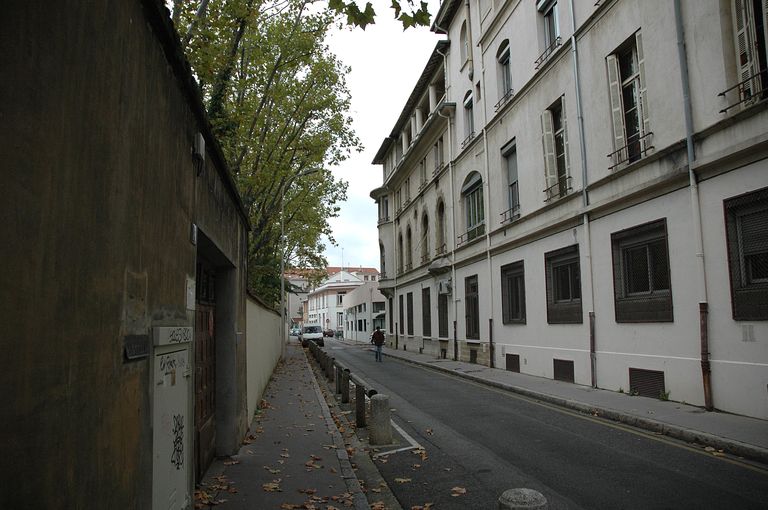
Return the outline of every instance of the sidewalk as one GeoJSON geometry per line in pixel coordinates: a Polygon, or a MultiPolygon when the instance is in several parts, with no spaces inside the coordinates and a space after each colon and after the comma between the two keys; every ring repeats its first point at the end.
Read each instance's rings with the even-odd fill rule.
{"type": "Polygon", "coordinates": [[[351,508],[361,510],[369,507],[350,462],[342,437],[333,421],[330,412],[302,348],[296,342],[287,346],[286,359],[278,365],[268,386],[261,407],[238,454],[230,459],[216,459],[209,470],[200,491],[196,491],[196,508],[207,508],[211,505],[224,510],[247,509],[275,509],[282,510],[313,508],[326,510],[351,508]]]}
{"type": "Polygon", "coordinates": [[[502,369],[493,369],[480,365],[435,358],[422,354],[385,348],[383,353],[387,356],[459,376],[471,380],[527,396],[531,398],[660,433],[689,442],[698,444],[768,464],[768,421],[720,412],[707,412],[703,408],[676,402],[636,396],[507,371],[502,369]]]}

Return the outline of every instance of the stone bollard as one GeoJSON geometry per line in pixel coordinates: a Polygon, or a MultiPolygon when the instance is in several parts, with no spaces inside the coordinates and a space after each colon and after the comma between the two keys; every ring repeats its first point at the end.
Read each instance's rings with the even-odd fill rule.
{"type": "Polygon", "coordinates": [[[341,393],[341,403],[349,403],[349,395],[350,391],[349,382],[350,370],[345,368],[342,372],[341,393]]]}
{"type": "Polygon", "coordinates": [[[371,416],[369,428],[369,440],[371,445],[383,445],[392,443],[392,434],[390,414],[389,396],[381,394],[375,394],[371,399],[371,416]]]}
{"type": "Polygon", "coordinates": [[[342,380],[342,368],[339,366],[335,366],[335,393],[337,394],[341,394],[342,392],[342,386],[341,388],[342,380]]]}
{"type": "Polygon", "coordinates": [[[357,428],[366,426],[365,413],[366,409],[365,404],[365,387],[358,383],[355,386],[355,410],[356,424],[357,428]]]}
{"type": "Polygon", "coordinates": [[[329,363],[327,372],[327,376],[330,382],[334,382],[335,378],[335,366],[336,366],[334,357],[329,357],[329,363]]]}
{"type": "Polygon", "coordinates": [[[498,499],[498,510],[547,510],[548,506],[546,498],[539,492],[531,489],[523,488],[507,489],[498,499]]]}

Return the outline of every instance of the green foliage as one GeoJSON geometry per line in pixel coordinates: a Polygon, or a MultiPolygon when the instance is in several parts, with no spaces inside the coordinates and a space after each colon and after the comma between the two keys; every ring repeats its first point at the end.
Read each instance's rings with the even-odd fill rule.
{"type": "Polygon", "coordinates": [[[176,0],[174,16],[178,27],[186,27],[191,31],[183,34],[188,58],[200,84],[213,129],[223,148],[253,226],[249,242],[248,287],[272,304],[279,302],[280,260],[284,256],[287,266],[325,268],[324,247],[320,240],[324,235],[334,243],[328,220],[338,215],[339,204],[346,199],[347,183],[334,179],[329,169],[345,160],[353,150],[361,150],[360,143],[352,130],[349,116],[350,96],[344,78],[348,71],[328,49],[325,38],[335,18],[327,11],[318,11],[310,1],[282,0],[272,3],[249,0],[210,1],[176,0]],[[281,245],[281,208],[285,227],[284,254],[281,245]]]}
{"type": "MultiPolygon", "coordinates": [[[[390,8],[394,10],[394,17],[402,23],[404,29],[419,26],[429,26],[431,19],[428,9],[427,3],[422,1],[417,6],[413,0],[405,0],[406,7],[398,0],[391,0],[390,8]]],[[[366,4],[365,9],[361,11],[359,7],[355,1],[346,2],[343,0],[329,0],[328,7],[333,11],[338,14],[346,17],[346,23],[351,26],[356,26],[365,29],[367,25],[374,24],[376,14],[370,2],[366,4]]]]}

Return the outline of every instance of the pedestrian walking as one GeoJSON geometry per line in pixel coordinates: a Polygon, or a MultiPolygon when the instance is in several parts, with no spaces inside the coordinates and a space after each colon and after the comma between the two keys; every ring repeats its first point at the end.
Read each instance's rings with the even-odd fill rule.
{"type": "Polygon", "coordinates": [[[376,328],[372,335],[371,342],[376,346],[375,355],[375,360],[381,363],[382,359],[382,349],[385,339],[383,332],[381,332],[379,327],[376,328]]]}

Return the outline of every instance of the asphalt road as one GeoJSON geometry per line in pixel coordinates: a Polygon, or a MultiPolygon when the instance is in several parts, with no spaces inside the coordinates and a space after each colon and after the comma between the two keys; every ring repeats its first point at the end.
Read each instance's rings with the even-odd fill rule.
{"type": "Polygon", "coordinates": [[[385,357],[384,363],[374,363],[373,353],[366,347],[350,347],[335,341],[328,341],[325,348],[390,399],[393,420],[426,450],[426,459],[407,451],[390,455],[375,463],[404,509],[431,502],[434,509],[495,509],[498,496],[508,488],[525,487],[537,490],[546,496],[551,508],[628,509],[706,509],[768,509],[768,468],[725,456],[717,456],[674,440],[598,418],[583,415],[445,374],[385,357]],[[453,487],[467,489],[464,495],[452,496],[453,487]]]}

